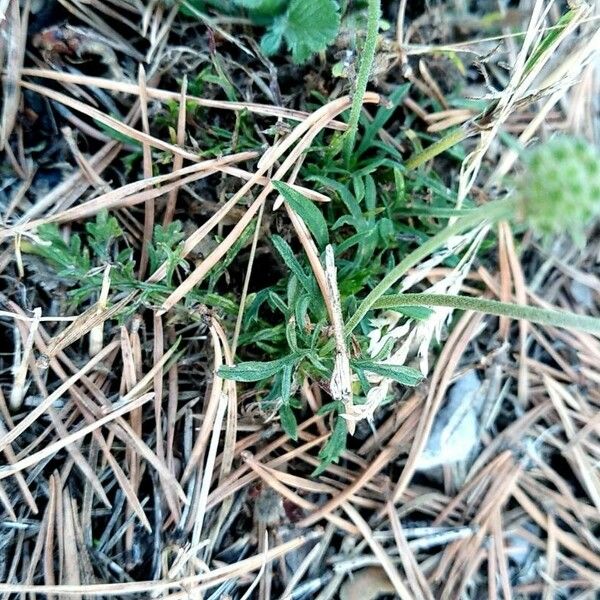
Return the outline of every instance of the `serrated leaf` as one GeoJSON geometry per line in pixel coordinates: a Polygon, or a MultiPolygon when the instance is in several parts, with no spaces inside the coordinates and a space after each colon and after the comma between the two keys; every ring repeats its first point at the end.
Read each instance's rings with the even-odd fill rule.
{"type": "Polygon", "coordinates": [[[274,55],[280,49],[283,39],[283,29],[280,27],[276,27],[274,23],[261,39],[260,45],[263,52],[268,56],[274,55]]]}
{"type": "Polygon", "coordinates": [[[233,380],[243,382],[254,382],[269,378],[276,374],[287,365],[292,365],[302,357],[295,355],[289,355],[283,358],[271,361],[251,361],[239,363],[233,366],[223,366],[218,370],[218,375],[224,379],[233,380]]]}
{"type": "Polygon", "coordinates": [[[284,199],[303,221],[314,237],[318,246],[323,247],[328,243],[329,239],[327,224],[321,212],[312,202],[297,191],[285,183],[280,181],[273,181],[273,185],[278,192],[282,195],[284,199]]]}
{"type": "Polygon", "coordinates": [[[297,421],[293,411],[289,405],[283,404],[280,408],[279,412],[280,418],[280,422],[283,430],[292,440],[297,441],[298,437],[297,426],[297,421]]]}
{"type": "Polygon", "coordinates": [[[423,378],[421,372],[415,369],[401,365],[397,365],[386,363],[378,363],[362,360],[352,361],[352,365],[356,368],[392,379],[403,385],[412,387],[418,384],[423,378]]]}
{"type": "Polygon", "coordinates": [[[325,50],[328,44],[334,40],[339,30],[340,22],[340,16],[337,3],[333,0],[291,0],[285,15],[285,21],[284,37],[288,46],[292,52],[292,59],[297,63],[305,62],[312,54],[325,50]]]}
{"type": "Polygon", "coordinates": [[[88,244],[98,258],[106,259],[109,246],[114,239],[121,237],[123,233],[115,217],[109,216],[108,211],[104,209],[97,214],[95,222],[88,222],[85,227],[88,234],[88,244]]]}

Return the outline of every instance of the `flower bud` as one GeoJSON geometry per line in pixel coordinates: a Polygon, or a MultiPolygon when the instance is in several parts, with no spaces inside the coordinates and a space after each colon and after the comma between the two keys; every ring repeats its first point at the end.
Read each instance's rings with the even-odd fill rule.
{"type": "Polygon", "coordinates": [[[600,150],[585,140],[564,135],[558,135],[526,152],[523,157],[524,170],[517,183],[517,196],[519,201],[521,214],[538,234],[543,235],[566,233],[577,243],[582,244],[585,239],[585,232],[596,218],[600,216],[600,150]]]}

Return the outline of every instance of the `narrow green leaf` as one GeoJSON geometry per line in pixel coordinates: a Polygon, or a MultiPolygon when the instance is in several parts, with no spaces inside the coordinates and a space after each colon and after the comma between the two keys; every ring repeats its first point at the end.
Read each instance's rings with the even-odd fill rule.
{"type": "Polygon", "coordinates": [[[383,106],[379,108],[372,122],[366,128],[357,152],[360,155],[368,149],[380,129],[382,129],[391,117],[396,109],[408,92],[411,84],[407,83],[397,87],[392,93],[389,98],[391,106],[383,106]]]}
{"type": "Polygon", "coordinates": [[[337,401],[329,402],[324,405],[317,411],[317,415],[323,416],[335,410],[343,410],[343,406],[341,402],[337,401]]]}
{"type": "Polygon", "coordinates": [[[222,366],[218,372],[219,376],[223,378],[243,382],[253,382],[268,378],[276,374],[287,365],[292,365],[301,358],[297,355],[292,354],[280,359],[265,362],[253,361],[243,362],[233,366],[222,366]]]}
{"type": "Polygon", "coordinates": [[[297,352],[298,348],[297,335],[295,317],[291,317],[287,320],[285,331],[288,344],[292,352],[297,352]]]}
{"type": "MultiPolygon", "coordinates": [[[[102,130],[105,134],[116,141],[120,142],[127,145],[142,147],[139,141],[121,132],[116,130],[108,125],[95,119],[92,119],[98,128],[102,130]]],[[[113,116],[117,115],[110,115],[113,116]]]]}
{"type": "Polygon", "coordinates": [[[322,462],[313,473],[313,476],[319,476],[331,463],[337,463],[341,455],[346,448],[347,428],[346,420],[342,417],[338,416],[332,433],[326,444],[319,453],[319,457],[322,462]]]}
{"type": "Polygon", "coordinates": [[[271,240],[275,248],[280,255],[286,265],[296,276],[304,288],[308,292],[314,292],[313,287],[309,278],[296,258],[291,248],[284,239],[277,235],[272,235],[271,240]]]}
{"type": "Polygon", "coordinates": [[[281,399],[284,404],[288,404],[289,399],[290,397],[292,380],[293,370],[293,364],[286,364],[283,368],[282,372],[281,391],[281,399]]]}
{"type": "Polygon", "coordinates": [[[287,306],[280,296],[270,289],[268,295],[269,303],[272,307],[276,308],[282,312],[286,317],[289,311],[287,306]]]}
{"type": "Polygon", "coordinates": [[[555,42],[559,37],[563,31],[573,19],[576,14],[575,10],[570,10],[562,15],[556,24],[542,40],[532,53],[525,65],[524,69],[524,73],[528,73],[534,67],[537,62],[543,55],[555,42]]]}
{"type": "Polygon", "coordinates": [[[395,380],[403,385],[410,386],[415,386],[423,379],[423,375],[417,370],[406,366],[383,363],[377,363],[365,360],[357,360],[352,363],[354,367],[395,380]]]}
{"type": "Polygon", "coordinates": [[[326,222],[320,210],[308,199],[291,187],[285,183],[280,181],[274,181],[273,185],[278,192],[282,195],[284,199],[289,205],[298,215],[302,219],[320,247],[324,247],[328,243],[329,239],[328,231],[326,222]]]}
{"type": "Polygon", "coordinates": [[[283,404],[280,408],[279,412],[280,416],[280,422],[283,430],[292,440],[297,441],[298,437],[297,427],[297,423],[296,418],[292,409],[287,404],[283,404]]]}
{"type": "Polygon", "coordinates": [[[340,198],[352,216],[357,220],[363,220],[362,211],[360,206],[353,195],[347,187],[342,183],[330,178],[318,175],[314,175],[306,178],[310,181],[315,181],[329,188],[334,190],[339,194],[340,198]]]}
{"type": "Polygon", "coordinates": [[[306,322],[306,318],[308,314],[308,309],[312,300],[310,295],[302,295],[296,300],[294,309],[295,311],[296,326],[303,330],[305,326],[306,322]]]}

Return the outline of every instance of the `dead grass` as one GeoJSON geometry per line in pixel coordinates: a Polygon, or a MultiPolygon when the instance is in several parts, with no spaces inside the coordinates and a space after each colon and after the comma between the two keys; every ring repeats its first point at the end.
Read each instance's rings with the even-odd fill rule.
{"type": "MultiPolygon", "coordinates": [[[[301,394],[312,410],[298,426],[298,443],[292,442],[276,419],[266,420],[232,382],[216,375],[222,365],[234,365],[245,299],[257,268],[258,225],[243,280],[241,309],[234,327],[209,310],[184,324],[174,310],[219,264],[250,224],[278,214],[271,181],[286,181],[313,201],[328,202],[330,197],[297,180],[308,151],[319,133],[346,129],[338,117],[351,106],[352,96],[339,92],[316,111],[295,110],[266,102],[236,102],[192,95],[185,77],[180,88],[164,89],[160,80],[172,81],[165,64],[185,70],[185,53],[205,51],[172,45],[170,31],[178,26],[178,12],[161,2],[59,0],[70,22],[77,22],[105,66],[110,49],[129,68],[124,80],[85,73],[85,66],[57,59],[48,66],[25,43],[32,2],[0,2],[4,68],[0,145],[6,153],[2,179],[18,181],[3,208],[0,239],[8,248],[1,261],[4,286],[0,316],[6,342],[0,360],[0,592],[3,598],[280,598],[351,599],[364,584],[363,600],[384,591],[400,598],[594,598],[600,589],[600,417],[600,340],[589,334],[464,312],[437,350],[428,352],[433,369],[421,387],[379,412],[375,427],[316,479],[308,474],[319,462],[315,451],[328,436],[327,417],[314,414],[325,402],[318,382],[304,381],[301,394]],[[132,303],[139,290],[107,303],[110,269],[106,268],[106,293],[82,313],[53,316],[60,300],[40,292],[23,268],[20,246],[42,223],[62,223],[69,229],[107,208],[126,224],[133,247],[141,249],[139,279],[149,285],[165,280],[167,264],[148,274],[148,246],[155,223],[173,222],[189,185],[218,176],[231,192],[208,218],[196,219],[184,242],[182,257],[196,261],[164,302],[120,325],[114,318],[132,303]],[[469,460],[423,472],[419,462],[446,405],[452,385],[471,369],[480,373],[484,406],[479,449],[469,460]],[[204,159],[192,143],[185,100],[238,119],[247,111],[264,120],[294,123],[268,146],[204,159]],[[25,92],[69,128],[56,131],[74,160],[61,182],[44,192],[34,190],[38,168],[26,140],[23,112],[25,92]],[[153,135],[153,118],[172,100],[180,103],[170,140],[153,135]],[[126,178],[116,159],[136,143],[142,151],[141,177],[126,178]],[[194,252],[215,230],[222,234],[219,243],[197,262],[194,252]],[[157,150],[170,157],[170,172],[156,175],[151,158],[157,150]],[[128,108],[126,115],[112,116],[101,98],[108,93],[128,108]],[[80,136],[91,141],[87,152],[81,151],[80,136]]],[[[537,0],[530,12],[500,13],[504,35],[467,39],[455,25],[428,41],[428,23],[443,27],[435,11],[407,17],[408,2],[395,3],[395,80],[405,75],[415,86],[403,104],[430,134],[461,126],[470,148],[458,174],[458,209],[468,196],[489,200],[515,165],[519,154],[498,141],[508,130],[524,144],[553,130],[572,130],[598,138],[598,123],[590,107],[599,89],[597,11],[582,3],[533,68],[526,61],[559,14],[557,4],[537,0]],[[505,83],[503,90],[476,88],[490,95],[493,109],[480,118],[471,108],[452,108],[428,59],[441,50],[476,59],[485,74],[505,83]],[[517,19],[523,36],[509,27],[509,17],[517,19]]],[[[457,276],[435,257],[409,272],[410,282],[441,286],[440,294],[461,288],[504,301],[599,315],[598,241],[579,252],[563,246],[540,248],[527,232],[516,240],[507,222],[497,229],[496,260],[484,265],[473,260],[488,231],[483,229],[455,242],[470,257],[457,276]]],[[[324,268],[309,229],[286,202],[289,235],[304,251],[325,301],[341,355],[346,353],[334,267],[324,268]]],[[[383,78],[381,93],[367,92],[364,112],[392,88],[383,78]]],[[[214,31],[236,38],[236,29],[215,17],[214,31]]],[[[436,326],[442,328],[451,310],[435,309],[436,326]]],[[[240,35],[241,53],[253,53],[253,46],[240,35]]],[[[379,137],[405,151],[388,131],[379,137]]],[[[450,20],[462,2],[444,7],[450,20]]]]}

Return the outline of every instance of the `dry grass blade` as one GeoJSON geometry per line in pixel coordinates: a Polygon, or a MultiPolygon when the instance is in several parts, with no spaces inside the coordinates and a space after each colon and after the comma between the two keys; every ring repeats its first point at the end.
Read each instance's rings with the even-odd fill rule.
{"type": "Polygon", "coordinates": [[[476,316],[469,312],[465,313],[450,335],[438,360],[432,376],[424,412],[426,416],[420,420],[409,456],[393,493],[393,503],[399,502],[414,473],[419,455],[424,449],[433,424],[434,419],[448,388],[450,380],[464,349],[471,340],[477,330],[482,317],[476,316]]]}
{"type": "MultiPolygon", "coordinates": [[[[75,537],[75,518],[73,510],[73,501],[67,488],[63,492],[62,506],[63,510],[63,517],[62,521],[64,525],[63,536],[63,553],[62,562],[63,568],[62,572],[61,583],[77,586],[81,583],[80,576],[80,556],[75,537]]],[[[82,596],[74,596],[80,600],[82,596]]]]}
{"type": "MultiPolygon", "coordinates": [[[[582,485],[586,490],[590,498],[599,512],[600,510],[600,481],[597,470],[594,465],[594,461],[587,456],[581,444],[575,441],[569,449],[578,468],[574,471],[580,475],[582,485]]],[[[544,374],[544,381],[551,400],[559,416],[568,440],[572,442],[577,434],[575,426],[567,408],[566,402],[570,403],[571,407],[578,408],[575,399],[557,382],[550,377],[544,374]]]]}
{"type": "MultiPolygon", "coordinates": [[[[39,511],[34,498],[22,474],[18,473],[15,478],[20,491],[23,497],[33,514],[37,515],[39,511]]],[[[10,444],[9,444],[2,450],[6,458],[6,462],[9,466],[13,464],[18,460],[10,444]]],[[[0,439],[7,435],[7,431],[0,419],[0,439]]]]}
{"type": "Polygon", "coordinates": [[[387,512],[404,570],[407,576],[408,582],[415,597],[422,597],[427,600],[433,600],[433,595],[426,578],[422,572],[403,532],[402,527],[395,508],[392,503],[388,503],[387,508],[387,512]]]}
{"type": "Polygon", "coordinates": [[[153,393],[147,393],[134,399],[112,411],[104,417],[89,425],[85,426],[76,432],[64,437],[60,440],[33,454],[11,465],[0,468],[0,480],[8,477],[22,470],[35,465],[47,457],[52,455],[96,430],[105,424],[142,405],[153,398],[153,393]]]}
{"type": "Polygon", "coordinates": [[[31,1],[26,0],[21,10],[19,2],[11,1],[8,6],[6,39],[7,43],[5,58],[7,63],[3,65],[5,72],[2,88],[3,92],[3,102],[0,117],[0,150],[4,149],[8,142],[16,121],[21,94],[19,83],[25,52],[25,46],[27,38],[27,26],[31,1]]]}
{"type": "Polygon", "coordinates": [[[161,139],[139,131],[113,117],[107,115],[101,111],[80,101],[70,97],[62,93],[34,84],[27,82],[22,82],[23,87],[56,101],[93,118],[119,133],[123,135],[131,138],[141,144],[146,144],[152,147],[178,155],[189,160],[198,161],[198,156],[191,152],[185,150],[176,145],[166,142],[161,139]]]}
{"type": "Polygon", "coordinates": [[[33,410],[16,426],[5,435],[0,438],[0,449],[4,449],[16,439],[42,415],[46,410],[52,406],[54,402],[60,398],[82,377],[93,369],[119,345],[116,340],[109,344],[99,353],[95,356],[83,367],[75,374],[62,384],[39,405],[33,410]]]}
{"type": "Polygon", "coordinates": [[[197,469],[202,458],[206,450],[206,446],[211,435],[220,432],[221,423],[217,428],[216,423],[222,420],[226,404],[223,397],[223,392],[224,382],[217,374],[218,369],[223,365],[222,352],[219,337],[213,326],[210,329],[215,357],[214,361],[212,385],[201,428],[182,476],[182,482],[185,483],[191,476],[193,471],[197,469]]]}
{"type": "Polygon", "coordinates": [[[403,600],[412,600],[412,596],[404,584],[396,567],[384,549],[374,537],[373,532],[367,523],[354,508],[350,504],[346,503],[342,505],[344,510],[356,525],[378,559],[393,585],[399,598],[403,600]]]}
{"type": "MultiPolygon", "coordinates": [[[[579,541],[577,537],[561,529],[555,529],[556,541],[581,559],[587,562],[597,570],[600,570],[600,558],[596,553],[585,546],[579,541]]],[[[518,485],[512,491],[512,495],[528,514],[534,522],[547,531],[549,526],[548,523],[548,518],[521,489],[518,485]]]]}
{"type": "Polygon", "coordinates": [[[35,336],[40,322],[41,314],[41,308],[34,309],[34,315],[24,346],[21,358],[15,353],[15,358],[20,361],[14,368],[15,374],[10,396],[9,401],[9,405],[12,411],[16,411],[20,409],[26,392],[26,379],[30,361],[32,354],[35,336]]]}
{"type": "MultiPolygon", "coordinates": [[[[275,471],[260,464],[249,452],[245,451],[242,455],[244,462],[268,485],[290,501],[306,510],[314,509],[314,504],[290,490],[279,480],[275,471]]],[[[324,517],[340,529],[355,536],[359,529],[354,527],[348,522],[332,513],[324,517]]]]}
{"type": "Polygon", "coordinates": [[[151,178],[128,184],[99,196],[80,205],[43,219],[21,223],[5,230],[0,230],[0,240],[16,233],[32,230],[44,223],[53,222],[65,222],[77,220],[96,215],[100,210],[129,206],[145,202],[149,199],[156,198],[168,192],[173,189],[214,173],[222,166],[240,161],[248,160],[257,157],[255,152],[244,152],[219,159],[210,159],[184,168],[177,172],[151,178]],[[166,183],[167,185],[154,189],[145,189],[166,183]]]}
{"type": "MultiPolygon", "coordinates": [[[[148,260],[148,248],[152,238],[155,216],[155,208],[153,199],[150,199],[145,202],[144,209],[144,228],[138,278],[143,279],[146,271],[148,260]]],[[[145,72],[142,66],[140,65],[138,77],[139,93],[143,134],[150,137],[150,128],[148,116],[148,103],[145,72]]],[[[144,179],[150,179],[153,174],[151,148],[147,142],[142,143],[143,157],[143,171],[144,179]]],[[[179,168],[183,166],[183,159],[180,155],[176,155],[180,161],[179,168]]]]}
{"type": "MultiPolygon", "coordinates": [[[[318,530],[306,535],[297,537],[289,541],[269,549],[266,553],[242,560],[235,564],[218,568],[211,571],[170,581],[139,581],[127,583],[103,584],[95,584],[75,586],[59,585],[26,585],[0,583],[0,593],[27,594],[60,594],[70,597],[74,595],[85,594],[92,597],[99,596],[109,596],[126,597],[132,594],[150,594],[162,592],[175,588],[181,588],[185,589],[192,585],[196,591],[213,587],[228,579],[238,577],[259,569],[265,561],[273,561],[299,548],[308,542],[320,536],[322,532],[318,530]]],[[[184,598],[187,593],[183,596],[163,596],[171,598],[184,598]]]]}
{"type": "MultiPolygon", "coordinates": [[[[18,222],[22,224],[30,221],[48,209],[53,212],[61,205],[71,206],[79,196],[85,192],[89,186],[89,182],[84,172],[80,169],[71,175],[42,198],[41,198],[23,213],[18,222]]],[[[112,140],[91,157],[87,159],[87,166],[91,169],[99,176],[113,161],[121,150],[121,144],[112,140]]]]}
{"type": "Polygon", "coordinates": [[[399,453],[399,447],[414,435],[414,430],[421,416],[419,405],[422,404],[423,398],[420,394],[417,394],[407,401],[402,411],[406,418],[402,425],[377,457],[370,462],[366,469],[339,493],[335,495],[326,503],[316,511],[299,522],[298,526],[306,527],[315,523],[329,513],[337,508],[365,485],[399,453]]]}
{"type": "MultiPolygon", "coordinates": [[[[262,115],[288,119],[296,121],[302,121],[309,117],[310,113],[275,106],[244,102],[235,102],[219,100],[214,100],[188,95],[187,100],[195,102],[202,107],[238,111],[243,110],[262,115]]],[[[101,78],[40,69],[30,69],[24,68],[21,72],[23,76],[31,76],[51,79],[67,83],[75,83],[98,87],[118,92],[123,92],[138,95],[139,89],[137,85],[124,82],[119,82],[101,78]]],[[[177,92],[172,92],[149,87],[147,91],[149,97],[158,100],[178,100],[181,95],[177,92]]],[[[331,121],[326,127],[342,131],[346,130],[346,124],[338,121],[331,121]]]]}
{"type": "Polygon", "coordinates": [[[111,306],[103,306],[100,302],[90,308],[80,315],[65,329],[48,343],[46,354],[38,358],[38,362],[40,366],[47,367],[48,362],[59,352],[75,342],[103,323],[109,320],[122,311],[134,297],[134,292],[111,306]]]}
{"type": "MultiPolygon", "coordinates": [[[[185,142],[186,124],[186,110],[187,102],[186,98],[187,88],[187,77],[184,76],[181,87],[181,93],[179,101],[179,107],[177,125],[177,142],[178,146],[183,147],[185,142]]],[[[163,226],[167,226],[172,221],[177,201],[178,191],[178,187],[168,193],[167,204],[163,219],[163,226]]],[[[180,155],[175,155],[173,159],[173,171],[177,171],[183,167],[183,157],[180,155]]]]}

